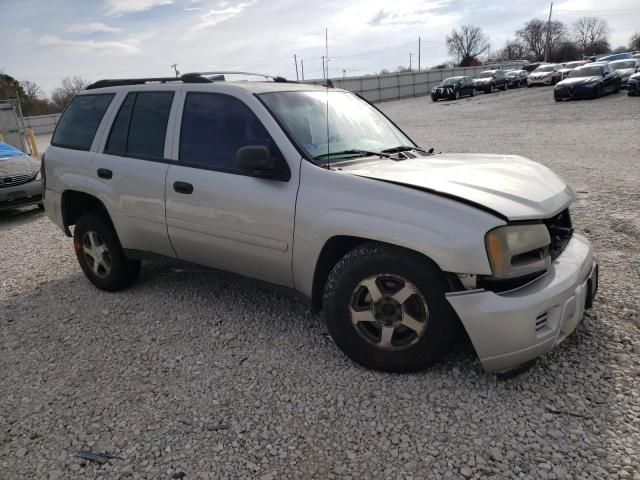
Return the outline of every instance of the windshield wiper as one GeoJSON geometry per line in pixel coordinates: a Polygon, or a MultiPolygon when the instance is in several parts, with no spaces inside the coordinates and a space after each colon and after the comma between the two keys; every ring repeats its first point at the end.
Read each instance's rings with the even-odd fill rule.
{"type": "Polygon", "coordinates": [[[426,151],[420,148],[410,146],[403,145],[395,147],[394,147],[382,150],[383,153],[398,153],[406,151],[414,150],[425,154],[432,154],[433,152],[433,148],[432,148],[428,151],[426,151]]]}
{"type": "Polygon", "coordinates": [[[336,155],[347,155],[370,156],[378,156],[388,158],[390,158],[390,155],[384,152],[376,152],[364,150],[356,149],[351,149],[335,152],[326,153],[315,156],[314,155],[314,159],[320,159],[336,155]]]}

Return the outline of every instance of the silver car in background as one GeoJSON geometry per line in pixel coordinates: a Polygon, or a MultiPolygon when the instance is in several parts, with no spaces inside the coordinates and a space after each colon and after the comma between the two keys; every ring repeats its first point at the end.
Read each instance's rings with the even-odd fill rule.
{"type": "Polygon", "coordinates": [[[0,142],[0,210],[13,208],[30,205],[37,205],[42,209],[42,186],[40,168],[40,161],[13,147],[5,143],[0,142]]]}
{"type": "Polygon", "coordinates": [[[622,84],[622,88],[626,88],[629,80],[631,76],[640,71],[640,59],[632,58],[633,59],[619,60],[613,61],[609,63],[610,67],[615,70],[618,71],[621,77],[622,84]]]}

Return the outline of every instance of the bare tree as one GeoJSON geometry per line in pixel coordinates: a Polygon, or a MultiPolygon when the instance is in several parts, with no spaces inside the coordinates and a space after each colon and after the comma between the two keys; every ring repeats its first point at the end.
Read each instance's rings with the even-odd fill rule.
{"type": "Polygon", "coordinates": [[[44,92],[40,86],[34,82],[26,80],[19,83],[20,84],[24,93],[20,100],[22,103],[22,110],[25,116],[40,115],[50,113],[52,107],[46,99],[44,92]]]}
{"type": "Polygon", "coordinates": [[[477,62],[478,57],[489,51],[490,46],[488,36],[484,34],[480,28],[472,25],[463,25],[459,30],[453,29],[450,35],[446,36],[446,42],[449,54],[457,59],[461,66],[468,66],[477,62]]]}
{"type": "Polygon", "coordinates": [[[75,95],[84,89],[88,85],[87,81],[77,76],[72,77],[67,77],[62,80],[62,85],[54,90],[51,98],[53,103],[58,110],[62,111],[75,95]]]}
{"type": "Polygon", "coordinates": [[[640,32],[635,32],[637,33],[633,34],[630,40],[629,49],[633,51],[640,50],[640,32]]]}
{"type": "Polygon", "coordinates": [[[608,39],[609,29],[607,22],[601,18],[590,16],[579,18],[572,26],[574,40],[579,49],[588,54],[602,53],[608,51],[609,47],[608,39]]]}
{"type": "Polygon", "coordinates": [[[495,55],[497,59],[502,60],[519,60],[527,58],[527,51],[524,45],[517,39],[509,39],[506,43],[504,48],[498,51],[495,55]]]}
{"type": "MultiPolygon", "coordinates": [[[[541,61],[544,57],[548,28],[548,23],[540,19],[533,19],[526,23],[524,27],[516,32],[516,37],[524,46],[532,60],[541,61]]],[[[549,51],[551,55],[561,44],[565,42],[566,36],[566,26],[561,22],[552,20],[551,24],[549,40],[549,51]]]]}

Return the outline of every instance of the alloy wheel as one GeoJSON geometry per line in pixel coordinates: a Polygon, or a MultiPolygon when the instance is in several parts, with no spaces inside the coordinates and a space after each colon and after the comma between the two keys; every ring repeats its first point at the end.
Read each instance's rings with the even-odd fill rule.
{"type": "Polygon", "coordinates": [[[429,313],[426,301],[415,285],[407,280],[395,274],[378,274],[366,278],[359,283],[352,292],[349,309],[352,326],[363,339],[375,347],[383,350],[392,351],[405,350],[417,343],[425,334],[429,313]]]}
{"type": "Polygon", "coordinates": [[[104,278],[108,276],[111,270],[111,259],[109,251],[105,243],[98,233],[94,231],[87,231],[82,238],[82,251],[89,267],[96,276],[104,278]]]}

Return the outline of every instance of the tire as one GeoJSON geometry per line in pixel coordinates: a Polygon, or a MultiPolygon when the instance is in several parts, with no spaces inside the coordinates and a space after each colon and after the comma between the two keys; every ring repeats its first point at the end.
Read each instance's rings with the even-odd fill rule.
{"type": "Polygon", "coordinates": [[[471,91],[471,92],[470,96],[473,97],[476,95],[476,90],[474,87],[471,91]]]}
{"type": "Polygon", "coordinates": [[[506,81],[502,88],[503,91],[507,91],[508,87],[508,83],[507,85],[506,81]]]}
{"type": "Polygon", "coordinates": [[[39,210],[44,211],[45,209],[44,204],[42,203],[38,203],[37,206],[39,210]]]}
{"type": "Polygon", "coordinates": [[[74,246],[79,264],[87,278],[99,289],[107,291],[117,291],[127,288],[137,279],[140,269],[140,261],[127,259],[122,249],[116,233],[109,220],[99,213],[84,214],[77,222],[74,231],[74,246]]]}
{"type": "Polygon", "coordinates": [[[458,90],[455,91],[455,96],[454,96],[456,101],[460,99],[460,91],[458,90]]]}
{"type": "Polygon", "coordinates": [[[492,83],[489,88],[488,93],[494,93],[494,86],[492,83]]]}
{"type": "Polygon", "coordinates": [[[613,93],[616,94],[620,92],[621,88],[621,83],[616,83],[614,88],[613,93]]]}
{"type": "Polygon", "coordinates": [[[396,247],[372,242],[361,245],[348,253],[334,266],[325,285],[323,303],[326,323],[330,334],[340,349],[352,360],[367,368],[391,372],[409,372],[423,369],[438,361],[451,347],[455,339],[459,323],[452,309],[446,300],[440,272],[419,254],[396,247]],[[391,296],[404,291],[415,292],[401,302],[391,306],[392,314],[385,310],[392,300],[391,296]],[[371,301],[371,288],[362,284],[375,285],[376,292],[384,294],[374,306],[371,301]],[[367,297],[370,301],[360,310],[353,309],[357,302],[366,301],[367,297]],[[387,290],[382,286],[392,286],[399,279],[400,289],[387,290]],[[366,319],[359,321],[354,320],[354,314],[365,315],[366,319]],[[404,321],[413,324],[412,329],[404,326],[404,321]],[[383,330],[393,332],[385,338],[383,330]],[[410,308],[415,312],[410,315],[405,312],[410,308]],[[392,315],[381,319],[377,316],[392,315]],[[395,322],[395,326],[390,326],[388,322],[395,322]]]}
{"type": "Polygon", "coordinates": [[[431,98],[433,102],[437,102],[438,99],[434,97],[431,97],[431,98]]]}
{"type": "Polygon", "coordinates": [[[603,95],[603,89],[602,85],[599,85],[596,89],[594,93],[594,97],[592,98],[601,98],[603,95]]]}

